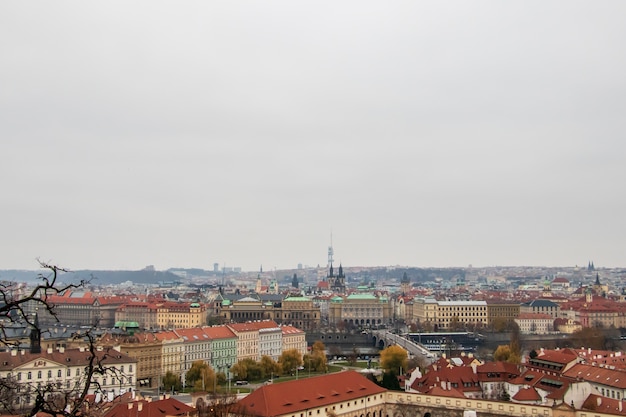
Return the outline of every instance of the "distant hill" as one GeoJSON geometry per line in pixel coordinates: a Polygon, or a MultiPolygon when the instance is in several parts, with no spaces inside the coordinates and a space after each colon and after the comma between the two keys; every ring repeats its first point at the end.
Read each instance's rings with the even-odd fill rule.
{"type": "MultiPolygon", "coordinates": [[[[180,277],[168,271],[155,271],[151,270],[129,271],[111,271],[89,270],[80,270],[61,274],[59,277],[60,281],[69,283],[78,281],[82,279],[89,280],[90,278],[93,285],[104,285],[119,284],[128,281],[138,284],[157,284],[160,282],[168,282],[181,281],[180,277]]],[[[31,283],[36,281],[39,274],[42,273],[48,275],[49,271],[4,270],[3,270],[0,273],[0,280],[9,281],[26,282],[31,283]]]]}

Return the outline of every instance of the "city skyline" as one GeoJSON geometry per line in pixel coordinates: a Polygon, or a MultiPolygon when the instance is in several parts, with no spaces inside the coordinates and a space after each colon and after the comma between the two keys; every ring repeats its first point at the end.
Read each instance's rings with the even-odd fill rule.
{"type": "Polygon", "coordinates": [[[45,4],[3,3],[0,42],[5,61],[0,68],[0,175],[2,179],[0,269],[36,269],[38,258],[73,270],[196,267],[212,270],[213,263],[250,270],[325,265],[332,232],[336,264],[347,266],[395,265],[445,267],[533,265],[623,267],[626,199],[619,180],[625,178],[626,74],[624,3],[548,2],[415,3],[335,2],[277,3],[219,3],[45,4]]]}

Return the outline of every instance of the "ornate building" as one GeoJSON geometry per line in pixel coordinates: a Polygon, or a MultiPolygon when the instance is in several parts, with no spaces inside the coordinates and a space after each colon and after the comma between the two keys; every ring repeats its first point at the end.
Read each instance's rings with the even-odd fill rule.
{"type": "Polygon", "coordinates": [[[330,264],[329,273],[326,279],[329,284],[330,290],[337,293],[343,294],[346,290],[345,280],[345,276],[343,270],[342,265],[339,266],[337,275],[334,274],[334,269],[332,264],[330,264]]]}
{"type": "Polygon", "coordinates": [[[342,323],[347,325],[366,326],[377,326],[383,324],[389,324],[392,320],[392,310],[391,305],[387,297],[370,294],[353,294],[344,297],[338,296],[333,298],[329,306],[329,323],[336,325],[342,323]]]}

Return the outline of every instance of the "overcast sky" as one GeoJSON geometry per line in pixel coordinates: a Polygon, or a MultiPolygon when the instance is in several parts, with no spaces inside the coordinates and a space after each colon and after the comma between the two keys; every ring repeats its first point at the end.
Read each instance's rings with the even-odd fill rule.
{"type": "Polygon", "coordinates": [[[390,1],[228,1],[218,2],[3,2],[0,6],[0,177],[1,181],[0,268],[35,269],[37,257],[73,269],[139,269],[152,263],[156,268],[238,266],[248,270],[325,265],[332,230],[336,261],[346,266],[406,265],[410,266],[573,265],[626,266],[626,24],[625,1],[448,1],[444,2],[390,1]]]}

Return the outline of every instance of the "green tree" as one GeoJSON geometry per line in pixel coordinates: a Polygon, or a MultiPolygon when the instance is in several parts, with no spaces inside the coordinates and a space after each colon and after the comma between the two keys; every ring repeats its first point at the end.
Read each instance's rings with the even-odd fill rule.
{"type": "Polygon", "coordinates": [[[292,373],[295,369],[303,364],[302,354],[296,349],[291,349],[289,350],[283,351],[278,361],[282,368],[283,372],[288,373],[292,373]]]}
{"type": "Polygon", "coordinates": [[[163,386],[166,391],[180,391],[181,387],[181,381],[179,376],[170,371],[167,371],[162,380],[163,386]]]}
{"type": "Polygon", "coordinates": [[[397,345],[393,345],[385,349],[380,352],[380,367],[386,371],[395,375],[399,375],[401,369],[405,372],[408,366],[408,355],[406,350],[401,347],[397,345]]]}

